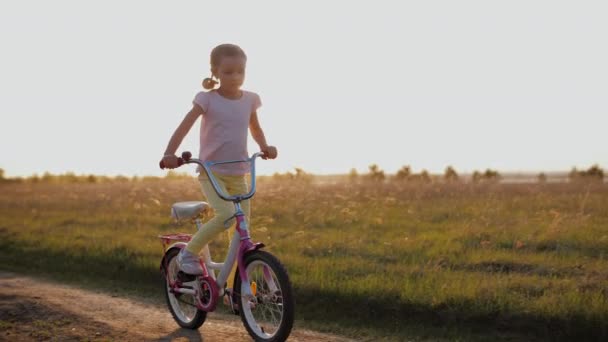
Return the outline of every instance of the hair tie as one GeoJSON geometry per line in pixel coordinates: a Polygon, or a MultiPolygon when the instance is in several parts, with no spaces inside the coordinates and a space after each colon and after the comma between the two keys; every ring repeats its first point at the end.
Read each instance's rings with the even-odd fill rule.
{"type": "Polygon", "coordinates": [[[205,78],[202,83],[203,88],[209,90],[213,89],[218,82],[209,77],[210,78],[205,78]]]}

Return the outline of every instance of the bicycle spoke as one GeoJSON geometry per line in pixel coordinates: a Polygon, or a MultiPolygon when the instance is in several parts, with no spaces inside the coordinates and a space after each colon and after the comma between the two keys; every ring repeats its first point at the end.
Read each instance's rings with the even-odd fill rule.
{"type": "Polygon", "coordinates": [[[181,298],[184,296],[179,296],[181,297],[176,297],[177,301],[181,302],[182,303],[186,304],[193,307],[195,307],[197,306],[193,303],[185,301],[181,298]]]}
{"type": "Polygon", "coordinates": [[[279,316],[282,315],[282,308],[279,308],[278,305],[274,305],[272,306],[268,306],[269,311],[274,314],[275,313],[277,313],[279,316]]]}
{"type": "Polygon", "coordinates": [[[278,288],[270,272],[271,272],[268,266],[264,264],[263,269],[263,276],[268,289],[274,292],[278,290],[278,288]]]}

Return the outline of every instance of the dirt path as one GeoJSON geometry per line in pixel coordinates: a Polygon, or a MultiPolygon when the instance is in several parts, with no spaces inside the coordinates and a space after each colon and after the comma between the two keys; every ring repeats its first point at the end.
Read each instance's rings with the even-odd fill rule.
{"type": "MultiPolygon", "coordinates": [[[[172,318],[167,308],[159,304],[142,303],[133,299],[115,297],[107,294],[88,291],[65,285],[4,272],[0,272],[0,341],[230,341],[251,341],[239,317],[214,313],[209,315],[203,326],[196,331],[179,328],[172,318]]],[[[307,330],[294,329],[288,341],[347,341],[348,339],[338,336],[323,334],[307,330]]]]}

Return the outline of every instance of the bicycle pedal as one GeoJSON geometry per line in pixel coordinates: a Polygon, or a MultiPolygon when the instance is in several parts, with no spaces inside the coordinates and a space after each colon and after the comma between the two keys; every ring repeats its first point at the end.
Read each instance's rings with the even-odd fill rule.
{"type": "Polygon", "coordinates": [[[190,282],[196,280],[196,276],[194,275],[189,274],[182,272],[184,271],[179,271],[177,275],[177,279],[182,282],[190,282]]]}

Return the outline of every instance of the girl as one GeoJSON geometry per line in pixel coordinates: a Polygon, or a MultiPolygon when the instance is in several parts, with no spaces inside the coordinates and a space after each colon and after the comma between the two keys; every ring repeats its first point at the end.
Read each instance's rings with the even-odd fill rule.
{"type": "MultiPolygon", "coordinates": [[[[165,151],[162,161],[167,168],[174,168],[178,166],[178,158],[174,155],[177,149],[196,120],[201,117],[199,160],[206,161],[242,160],[248,158],[247,143],[247,127],[264,155],[263,159],[273,159],[277,157],[277,148],[268,145],[258,119],[257,110],[261,105],[260,97],[255,93],[240,89],[245,78],[246,56],[241,47],[231,44],[223,44],[214,48],[211,53],[211,78],[206,78],[203,82],[203,86],[209,92],[200,92],[194,97],[192,109],[187,114],[172,136],[165,151]],[[213,89],[218,82],[214,78],[219,80],[219,88],[213,89]]],[[[224,222],[233,215],[234,208],[231,202],[226,202],[217,196],[204,170],[198,177],[204,194],[215,213],[214,217],[203,225],[177,257],[179,268],[186,274],[203,274],[198,255],[204,246],[225,229],[224,222]]],[[[212,171],[223,191],[232,194],[241,194],[249,192],[246,175],[250,169],[246,162],[235,164],[216,165],[212,171]]],[[[242,208],[249,221],[250,205],[249,200],[242,202],[242,208]]],[[[235,268],[228,279],[228,286],[232,286],[235,268]]]]}

